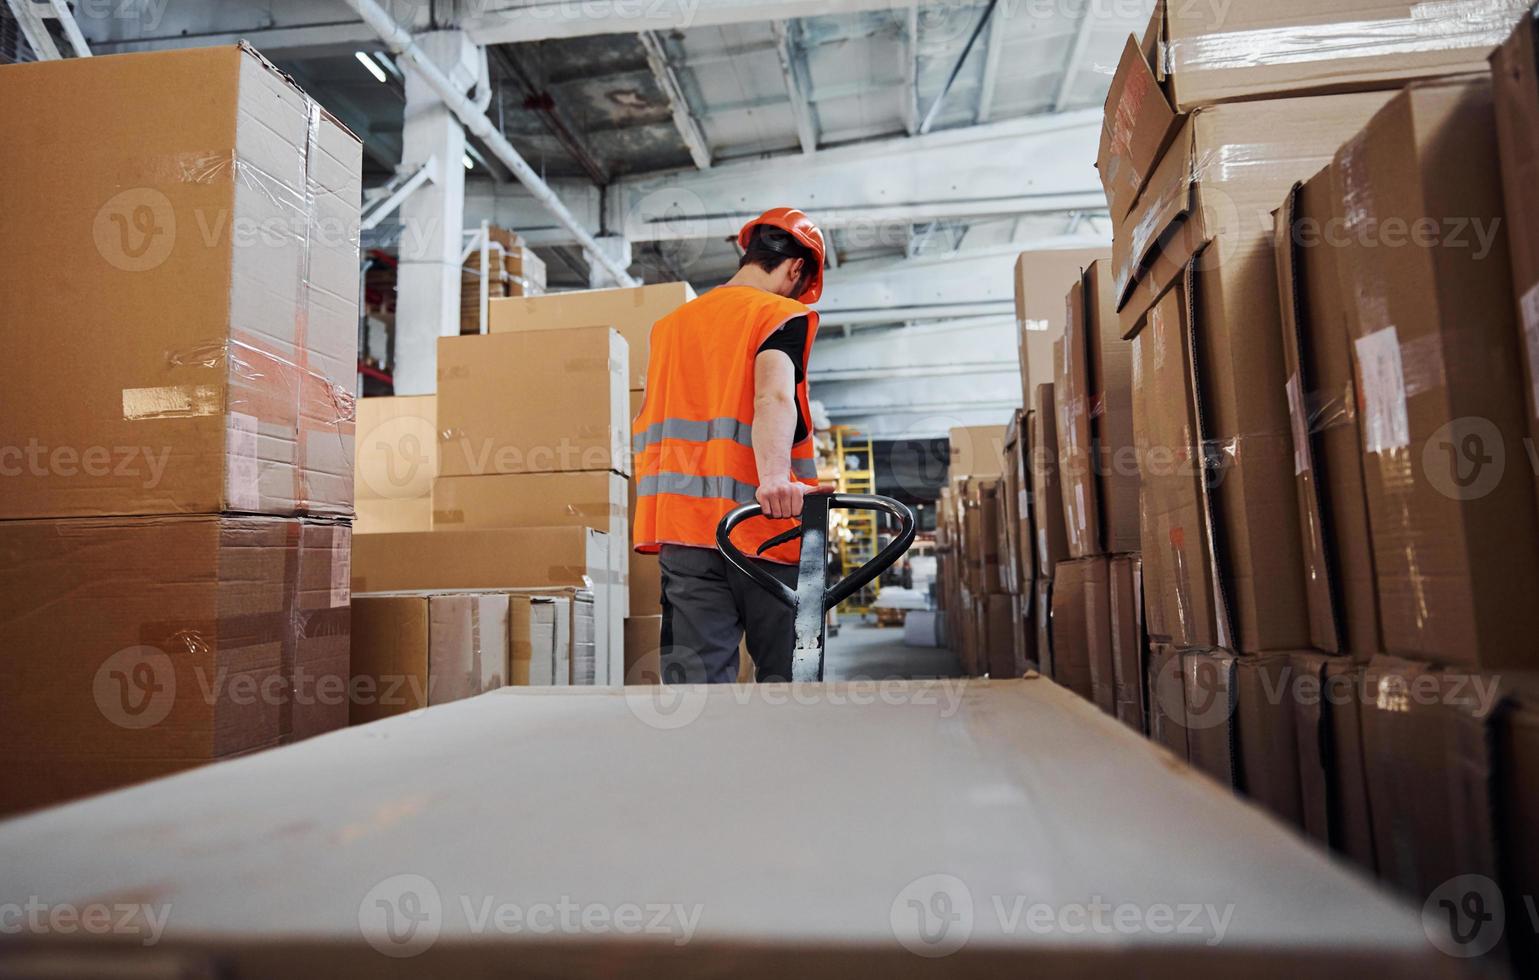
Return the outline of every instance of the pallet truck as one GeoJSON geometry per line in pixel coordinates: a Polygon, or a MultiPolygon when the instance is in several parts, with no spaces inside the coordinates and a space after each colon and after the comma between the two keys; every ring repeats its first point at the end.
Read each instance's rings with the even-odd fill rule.
{"type": "Polygon", "coordinates": [[[716,531],[716,543],[727,561],[795,612],[795,641],[791,679],[792,683],[821,682],[824,678],[825,630],[826,612],[865,586],[898,560],[914,542],[917,521],[911,509],[894,499],[878,495],[834,493],[809,493],[804,497],[800,526],[773,537],[757,548],[757,554],[800,537],[801,550],[796,589],[791,589],[745,555],[730,540],[731,531],[746,520],[763,514],[758,503],[741,505],[723,517],[716,531]],[[831,586],[827,584],[828,517],[831,509],[863,510],[885,512],[897,518],[901,531],[886,547],[844,579],[831,586]]]}

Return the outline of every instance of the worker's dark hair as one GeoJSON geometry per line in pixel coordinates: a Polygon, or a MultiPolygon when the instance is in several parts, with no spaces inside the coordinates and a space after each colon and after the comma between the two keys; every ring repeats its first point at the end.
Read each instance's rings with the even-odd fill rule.
{"type": "Polygon", "coordinates": [[[785,230],[769,225],[755,225],[750,234],[750,239],[739,264],[740,269],[751,263],[771,273],[785,261],[797,259],[805,260],[802,282],[798,283],[798,292],[816,272],[817,260],[814,252],[785,230]]]}

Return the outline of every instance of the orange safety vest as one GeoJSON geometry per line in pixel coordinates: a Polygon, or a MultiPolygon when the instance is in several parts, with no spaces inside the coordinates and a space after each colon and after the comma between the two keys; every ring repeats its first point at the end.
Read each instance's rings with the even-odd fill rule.
{"type": "MultiPolygon", "coordinates": [[[[809,430],[808,437],[792,446],[791,477],[812,486],[818,485],[806,377],[807,364],[818,323],[818,315],[803,303],[751,287],[719,287],[658,320],[651,331],[646,393],[632,430],[637,502],[633,520],[635,550],[655,554],[663,543],[715,548],[715,530],[722,517],[741,504],[754,502],[759,477],[751,439],[755,395],[754,364],[761,345],[780,327],[797,317],[808,317],[807,343],[802,355],[802,380],[796,385],[796,403],[809,430]]],[[[800,522],[756,517],[733,531],[732,542],[745,554],[754,555],[763,542],[800,522]]],[[[763,558],[795,564],[801,551],[798,539],[769,550],[763,558]]]]}

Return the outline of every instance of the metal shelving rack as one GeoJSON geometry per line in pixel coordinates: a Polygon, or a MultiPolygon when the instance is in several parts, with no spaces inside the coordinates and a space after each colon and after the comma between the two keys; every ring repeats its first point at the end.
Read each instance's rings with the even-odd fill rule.
{"type": "MultiPolygon", "coordinates": [[[[837,488],[841,493],[872,494],[876,493],[872,440],[847,426],[834,426],[831,430],[834,440],[837,488]]],[[[879,549],[879,532],[878,517],[875,511],[844,511],[844,533],[838,535],[838,553],[842,575],[847,576],[873,557],[879,549]]],[[[863,616],[870,613],[880,588],[879,582],[874,581],[839,606],[846,612],[863,616]]]]}

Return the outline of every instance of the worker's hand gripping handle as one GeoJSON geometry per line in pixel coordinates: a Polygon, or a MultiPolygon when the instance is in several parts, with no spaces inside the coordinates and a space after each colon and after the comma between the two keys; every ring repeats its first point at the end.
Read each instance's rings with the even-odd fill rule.
{"type": "MultiPolygon", "coordinates": [[[[916,531],[915,514],[905,505],[884,495],[830,494],[808,494],[805,499],[801,529],[768,541],[761,551],[798,535],[802,537],[803,573],[812,566],[822,573],[827,537],[827,510],[832,508],[881,511],[893,515],[900,524],[899,534],[875,556],[846,578],[830,587],[822,589],[822,612],[851,596],[897,561],[912,544],[916,531]],[[809,559],[809,551],[816,558],[815,564],[809,559]]],[[[799,597],[814,593],[803,589],[792,590],[742,553],[730,540],[731,531],[746,520],[762,514],[757,503],[743,505],[728,513],[718,525],[716,537],[718,547],[729,562],[771,594],[795,610],[803,600],[799,597]]]]}

